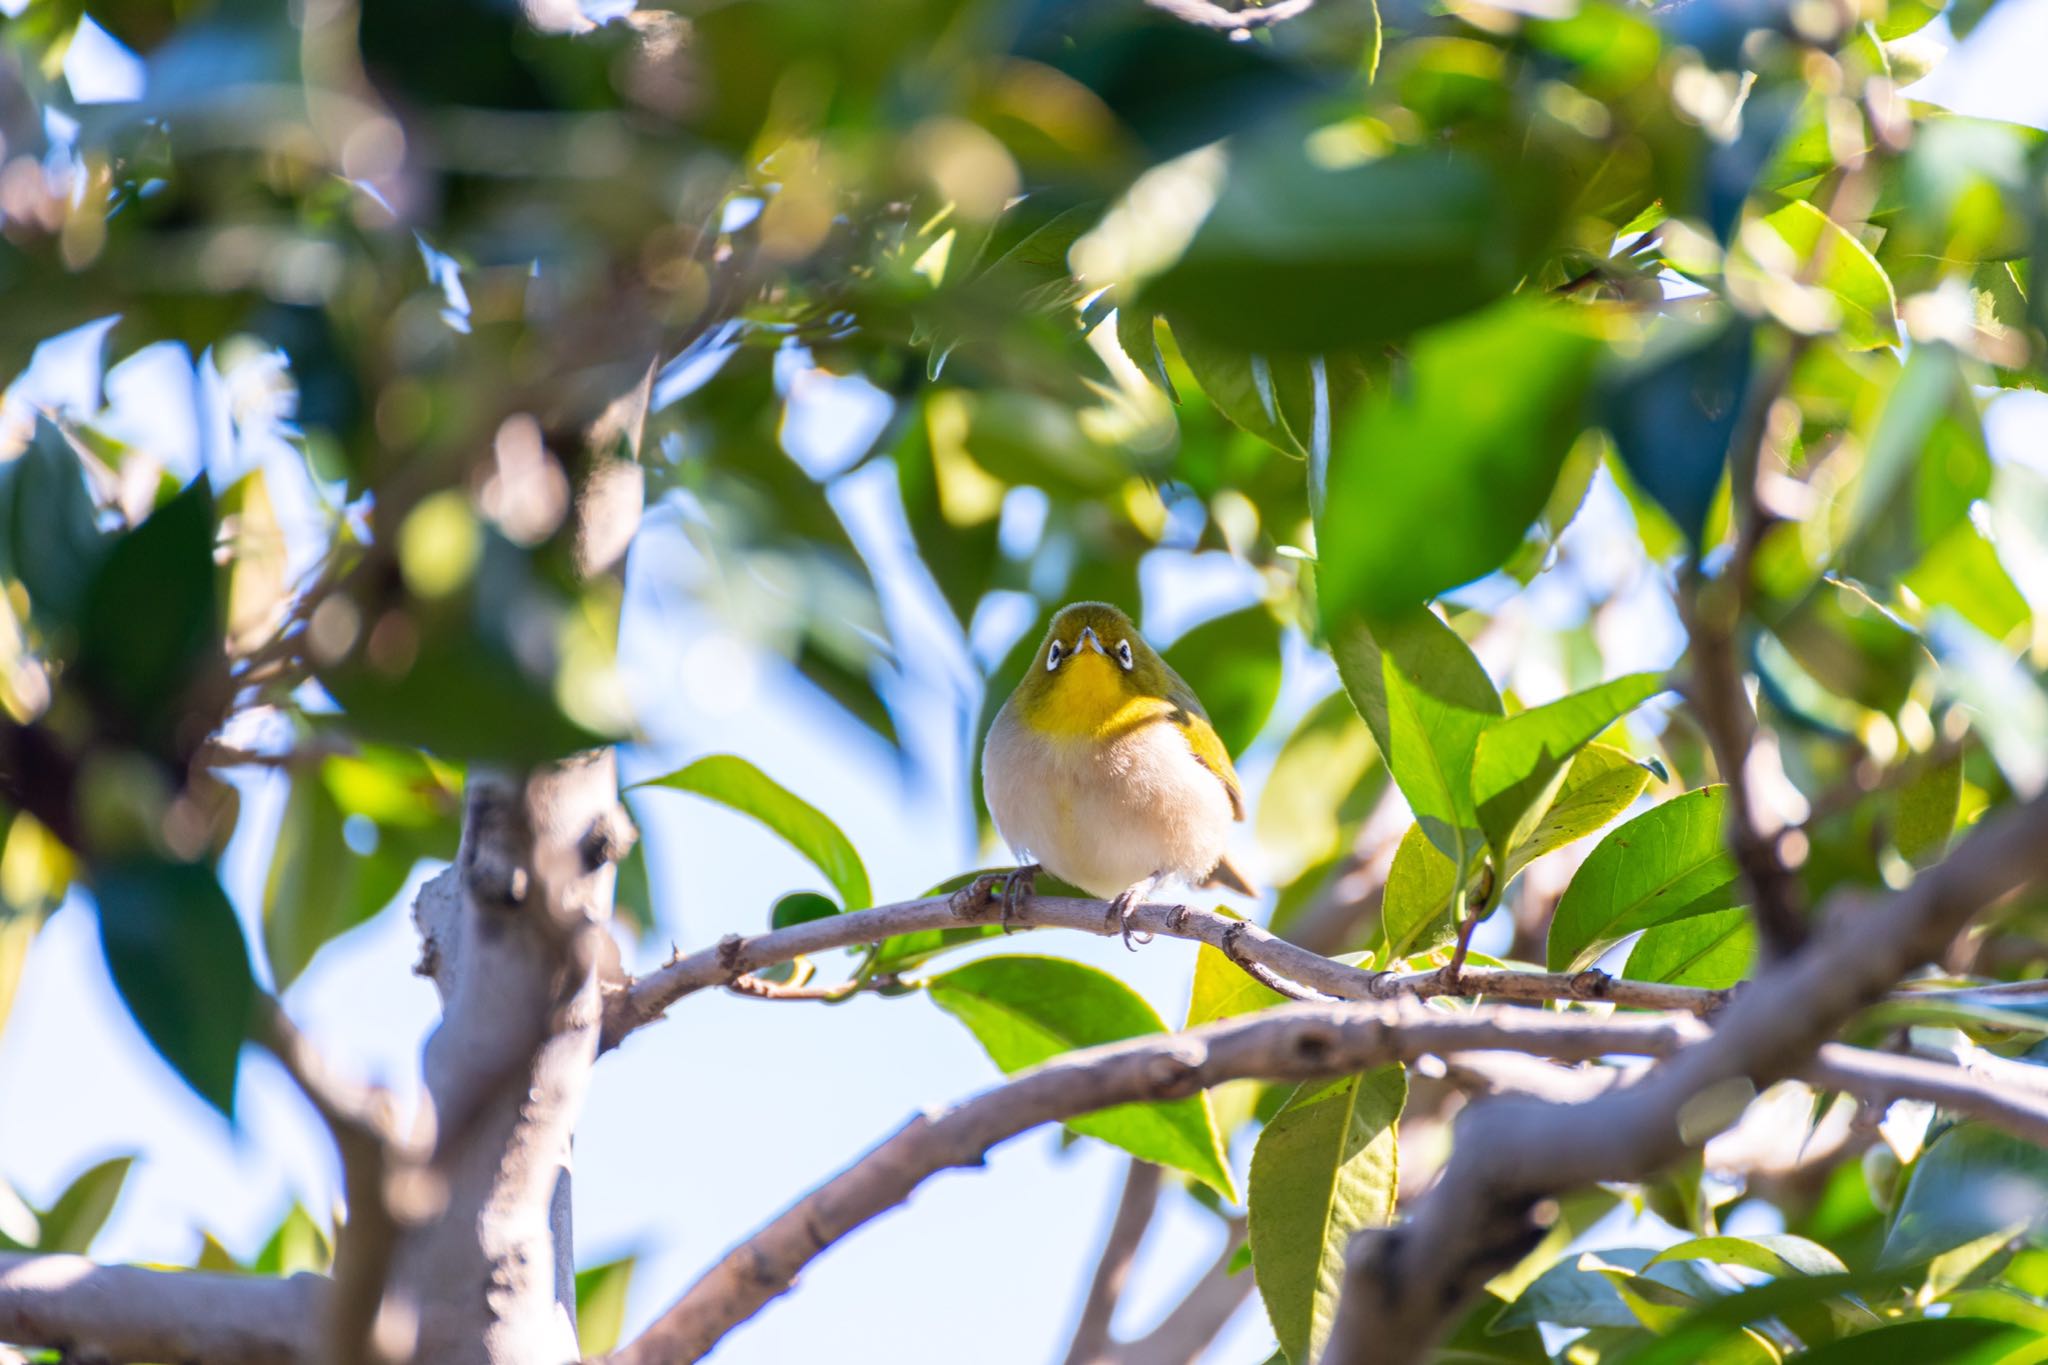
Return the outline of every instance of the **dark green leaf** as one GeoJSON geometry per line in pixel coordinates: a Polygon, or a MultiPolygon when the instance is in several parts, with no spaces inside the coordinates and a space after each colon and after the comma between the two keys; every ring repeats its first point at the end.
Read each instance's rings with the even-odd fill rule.
{"type": "Polygon", "coordinates": [[[77,680],[121,718],[115,723],[149,744],[167,743],[205,665],[218,662],[220,650],[213,557],[214,527],[210,489],[202,476],[131,532],[115,540],[89,582],[81,607],[77,680]]]}
{"type": "Polygon", "coordinates": [[[1703,544],[1707,516],[1722,477],[1729,445],[1746,395],[1750,375],[1753,333],[1747,322],[1737,321],[1712,329],[1671,322],[1662,334],[1654,334],[1648,358],[1617,369],[1601,382],[1600,414],[1630,475],[1697,548],[1703,544]]]}
{"type": "Polygon", "coordinates": [[[210,869],[201,865],[133,859],[97,867],[93,877],[102,946],[114,982],[149,1042],[198,1093],[226,1116],[233,1117],[239,1053],[256,996],[247,951],[234,911],[210,869]]]}
{"type": "Polygon", "coordinates": [[[1740,877],[1724,846],[1725,788],[1717,785],[1691,791],[1659,805],[1610,832],[1587,859],[1561,897],[1549,932],[1548,963],[1552,970],[1580,970],[1620,939],[1635,931],[1727,908],[1740,896],[1740,877]]]}
{"type": "Polygon", "coordinates": [[[1346,1251],[1355,1232],[1393,1221],[1398,1181],[1397,1123],[1408,1093],[1404,1068],[1392,1066],[1331,1082],[1308,1082],[1299,1087],[1262,1131],[1252,1158],[1248,1198],[1248,1231],[1258,1285],[1281,1348],[1293,1365],[1309,1365],[1320,1356],[1335,1316],[1346,1251]]]}
{"type": "Polygon", "coordinates": [[[1382,914],[1388,965],[1414,954],[1425,952],[1453,939],[1457,929],[1453,921],[1454,899],[1458,886],[1458,871],[1452,862],[1430,842],[1419,825],[1412,825],[1401,840],[1389,870],[1382,900],[1382,914]]]}
{"type": "Polygon", "coordinates": [[[1131,306],[1118,306],[1116,327],[1119,344],[1140,372],[1171,400],[1178,403],[1179,397],[1166,370],[1156,333],[1156,315],[1150,311],[1131,306]]]}
{"type": "Polygon", "coordinates": [[[1755,958],[1756,939],[1753,918],[1746,908],[1712,912],[1649,928],[1635,944],[1622,975],[1630,979],[1722,990],[1744,978],[1755,958]]]}
{"type": "Polygon", "coordinates": [[[710,755],[670,774],[635,784],[634,789],[658,786],[695,793],[757,819],[807,858],[832,882],[847,910],[866,909],[872,902],[868,875],[854,846],[830,819],[774,781],[747,760],[733,755],[710,755]]]}
{"type": "Polygon", "coordinates": [[[1420,336],[1391,387],[1369,393],[1334,435],[1325,502],[1317,517],[1318,589],[1326,625],[1357,611],[1370,615],[1405,609],[1501,566],[1544,507],[1580,428],[1584,400],[1600,345],[1583,316],[1519,300],[1420,336]]]}
{"type": "Polygon", "coordinates": [[[1183,358],[1205,396],[1229,422],[1293,458],[1307,458],[1313,431],[1313,408],[1290,410],[1286,398],[1295,392],[1312,393],[1313,377],[1310,360],[1295,356],[1267,356],[1209,342],[1197,329],[1181,324],[1172,333],[1183,358]],[[1284,387],[1275,373],[1276,364],[1283,371],[1299,371],[1298,383],[1284,387]]]}
{"type": "Polygon", "coordinates": [[[772,929],[781,929],[813,920],[829,918],[840,913],[840,907],[828,897],[814,892],[799,891],[787,894],[778,899],[772,910],[770,924],[772,929]]]}
{"type": "Polygon", "coordinates": [[[19,577],[28,594],[32,620],[47,634],[76,624],[93,568],[104,551],[105,542],[96,529],[94,510],[79,457],[61,431],[45,417],[38,417],[29,447],[0,474],[0,495],[6,498],[5,544],[0,546],[0,567],[19,577]]]}
{"type": "Polygon", "coordinates": [[[1900,854],[1916,867],[1925,867],[1941,859],[1954,832],[1962,794],[1963,760],[1959,753],[1939,762],[1926,764],[1898,789],[1894,801],[1893,839],[1900,854]]]}
{"type": "Polygon", "coordinates": [[[1637,672],[1493,722],[1478,738],[1472,768],[1472,797],[1480,824],[1501,864],[1535,834],[1537,823],[1561,787],[1568,765],[1579,750],[1617,719],[1664,688],[1659,674],[1637,672]]]}
{"type": "Polygon", "coordinates": [[[1895,1266],[1912,1265],[1998,1232],[2039,1235],[2048,1225],[2048,1153],[2038,1146],[1975,1121],[1965,1121],[1945,1131],[1932,1142],[1914,1164],[1886,1236],[1882,1261],[1895,1266]]]}
{"type": "Polygon", "coordinates": [[[1649,769],[1619,749],[1595,742],[1584,747],[1572,759],[1556,795],[1524,841],[1517,845],[1507,860],[1502,876],[1508,879],[1534,859],[1596,831],[1627,809],[1640,795],[1651,777],[1649,769]]]}
{"type": "Polygon", "coordinates": [[[1233,755],[1241,754],[1263,727],[1278,696],[1281,682],[1281,626],[1270,610],[1257,604],[1204,622],[1180,637],[1164,654],[1165,662],[1187,682],[1201,702],[1226,749],[1233,755]]]}
{"type": "MultiPolygon", "coordinates": [[[[1064,959],[1017,955],[985,958],[936,977],[927,984],[933,1001],[967,1025],[1005,1074],[1015,1074],[1068,1051],[1166,1031],[1158,1015],[1144,999],[1107,973],[1064,959]]],[[[1120,1106],[1069,1120],[1069,1129],[1116,1145],[1138,1158],[1183,1171],[1230,1199],[1236,1196],[1205,1093],[1177,1100],[1120,1106]]]]}
{"type": "Polygon", "coordinates": [[[1797,1357],[1802,1365],[1989,1365],[2014,1359],[2020,1349],[2039,1345],[2034,1331],[1996,1320],[1947,1318],[1899,1321],[1820,1346],[1797,1357]]]}

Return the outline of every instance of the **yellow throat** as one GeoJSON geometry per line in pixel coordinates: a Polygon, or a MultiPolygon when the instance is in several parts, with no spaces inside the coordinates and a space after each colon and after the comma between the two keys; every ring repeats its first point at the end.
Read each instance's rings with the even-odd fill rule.
{"type": "Polygon", "coordinates": [[[1112,740],[1173,708],[1168,700],[1134,692],[1129,676],[1112,660],[1090,650],[1071,656],[1043,687],[1020,699],[1020,718],[1029,729],[1052,738],[1112,740]]]}

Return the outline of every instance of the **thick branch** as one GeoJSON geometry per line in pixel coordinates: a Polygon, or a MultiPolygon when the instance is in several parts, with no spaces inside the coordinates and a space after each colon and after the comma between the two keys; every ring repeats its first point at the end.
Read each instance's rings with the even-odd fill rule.
{"type": "Polygon", "coordinates": [[[991,1147],[1034,1127],[1118,1104],[1176,1098],[1240,1077],[1293,1080],[1346,1074],[1431,1053],[1495,1047],[1584,1061],[1612,1054],[1662,1055],[1703,1035],[1705,1026],[1683,1015],[1618,1015],[1607,1018],[1498,1007],[1452,1013],[1401,1000],[1380,1004],[1290,1005],[1175,1035],[1157,1035],[1064,1055],[945,1111],[920,1115],[819,1189],[804,1197],[717,1264],[642,1336],[611,1359],[618,1365],[697,1360],[731,1330],[789,1287],[803,1267],[842,1236],[905,1200],[923,1180],[942,1169],[980,1165],[991,1147]]]}
{"type": "Polygon", "coordinates": [[[124,1362],[203,1361],[210,1365],[300,1365],[311,1357],[328,1287],[325,1278],[307,1273],[284,1279],[98,1265],[79,1256],[0,1253],[0,1340],[63,1347],[66,1360],[124,1362]]]}
{"type": "MultiPolygon", "coordinates": [[[[2038,850],[2048,834],[2048,799],[1988,816],[1946,861],[1879,903],[1838,903],[1825,935],[1745,988],[1722,1013],[1710,1041],[1686,1050],[1632,1084],[1579,1104],[1503,1098],[1471,1107],[1443,1178],[1405,1226],[1357,1238],[1326,1362],[1424,1360],[1444,1325],[1492,1274],[1514,1261],[1539,1235],[1528,1215],[1539,1199],[1599,1181],[1644,1178],[1731,1122],[1759,1087],[1818,1065],[1827,1085],[1853,1082],[1871,1095],[1928,1084],[1928,1075],[1883,1057],[1885,1077],[1871,1075],[1875,1062],[1840,1072],[1844,1058],[1865,1058],[1824,1044],[1831,1033],[1916,965],[1931,958],[1979,910],[2048,873],[2038,850]]],[[[2022,1133],[2038,1132],[2040,1098],[1982,1084],[1965,1093],[1968,1076],[1941,1076],[1941,1102],[1970,1109],[2022,1133]]]]}

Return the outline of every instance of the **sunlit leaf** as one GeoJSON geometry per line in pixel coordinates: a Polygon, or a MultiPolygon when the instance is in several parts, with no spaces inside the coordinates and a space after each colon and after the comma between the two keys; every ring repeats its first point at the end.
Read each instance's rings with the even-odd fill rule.
{"type": "Polygon", "coordinates": [[[1511,877],[1534,859],[1595,832],[1631,806],[1652,777],[1648,769],[1615,747],[1591,742],[1573,757],[1555,796],[1525,839],[1508,855],[1503,876],[1511,877]]]}
{"type": "Polygon", "coordinates": [[[851,842],[829,818],[780,785],[747,760],[733,755],[710,755],[669,774],[635,784],[635,788],[666,787],[703,796],[758,820],[808,859],[831,881],[847,910],[863,909],[873,903],[866,869],[851,842]]]}
{"type": "Polygon", "coordinates": [[[1756,937],[1753,917],[1748,910],[1739,908],[1712,912],[1648,928],[1631,950],[1628,962],[1621,974],[1629,979],[1713,989],[1729,988],[1746,975],[1755,959],[1756,937]]]}
{"type": "MultiPolygon", "coordinates": [[[[1115,978],[1083,964],[1050,957],[1015,955],[984,958],[931,979],[926,986],[933,1001],[968,1027],[1004,1074],[1013,1074],[1072,1050],[1166,1031],[1162,1020],[1145,1000],[1115,978]]],[[[1205,1093],[1181,1099],[1119,1106],[1068,1120],[1070,1130],[1117,1145],[1138,1158],[1183,1171],[1230,1199],[1236,1194],[1205,1093]]]]}
{"type": "Polygon", "coordinates": [[[1308,1082],[1298,1087],[1262,1132],[1252,1158],[1247,1206],[1254,1270],[1276,1336],[1291,1365],[1308,1365],[1319,1357],[1335,1317],[1347,1249],[1355,1232],[1392,1222],[1398,1183],[1398,1146],[1395,1128],[1408,1093],[1405,1069],[1395,1065],[1331,1082],[1308,1082]]]}
{"type": "Polygon", "coordinates": [[[1737,900],[1742,890],[1735,864],[1725,850],[1725,787],[1711,786],[1689,792],[1657,806],[1611,831],[1587,858],[1560,899],[1549,933],[1548,960],[1551,970],[1580,970],[1630,932],[1727,908],[1737,900]]]}
{"type": "Polygon", "coordinates": [[[1497,859],[1505,864],[1509,854],[1531,840],[1538,822],[1558,792],[1575,753],[1621,716],[1665,688],[1662,679],[1654,673],[1635,673],[1493,722],[1479,737],[1474,754],[1471,782],[1477,816],[1497,859]]]}
{"type": "Polygon", "coordinates": [[[1389,870],[1382,900],[1382,921],[1390,963],[1436,947],[1454,937],[1453,905],[1459,877],[1454,863],[1432,844],[1419,825],[1412,825],[1401,840],[1389,870]]]}
{"type": "Polygon", "coordinates": [[[40,1236],[35,1250],[48,1254],[55,1253],[85,1254],[110,1216],[135,1158],[125,1156],[104,1160],[77,1176],[39,1218],[40,1236]]]}
{"type": "Polygon", "coordinates": [[[625,1318],[628,1294],[637,1258],[628,1256],[577,1271],[575,1277],[576,1321],[579,1350],[587,1357],[603,1355],[618,1344],[625,1318]]]}

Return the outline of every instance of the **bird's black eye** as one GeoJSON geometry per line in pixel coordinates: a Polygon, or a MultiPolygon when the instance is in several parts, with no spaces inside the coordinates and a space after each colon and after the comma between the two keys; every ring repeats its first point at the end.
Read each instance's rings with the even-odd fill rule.
{"type": "Polygon", "coordinates": [[[1055,639],[1048,648],[1046,668],[1048,672],[1056,670],[1063,656],[1063,651],[1061,643],[1055,639]]]}
{"type": "Polygon", "coordinates": [[[1130,643],[1126,641],[1120,641],[1117,647],[1117,657],[1120,664],[1127,671],[1134,667],[1134,656],[1130,643]]]}

